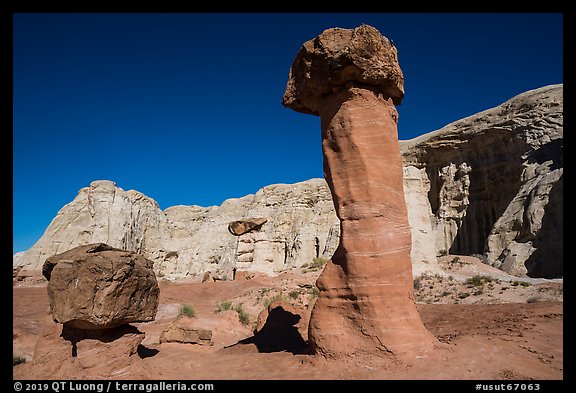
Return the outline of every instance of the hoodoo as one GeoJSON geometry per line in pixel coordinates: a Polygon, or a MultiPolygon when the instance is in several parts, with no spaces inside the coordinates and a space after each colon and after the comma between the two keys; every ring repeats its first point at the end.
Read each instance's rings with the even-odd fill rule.
{"type": "Polygon", "coordinates": [[[320,116],[325,175],[341,225],[341,237],[339,246],[317,282],[320,293],[312,313],[309,328],[309,340],[316,353],[330,357],[348,356],[365,353],[376,353],[396,359],[411,359],[433,348],[439,342],[422,324],[413,299],[412,267],[410,259],[411,239],[403,188],[403,167],[397,132],[398,115],[394,104],[400,104],[404,94],[404,78],[399,66],[396,47],[373,27],[364,25],[354,29],[331,28],[304,44],[293,61],[282,105],[297,111],[320,116]]]}

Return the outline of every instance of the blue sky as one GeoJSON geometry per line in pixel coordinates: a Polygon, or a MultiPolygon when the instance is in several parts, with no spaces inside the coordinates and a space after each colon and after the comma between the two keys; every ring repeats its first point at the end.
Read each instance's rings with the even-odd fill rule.
{"type": "Polygon", "coordinates": [[[405,98],[399,109],[399,138],[409,139],[498,104],[526,90],[563,82],[563,19],[561,14],[214,14],[21,14],[14,14],[13,43],[14,90],[13,169],[13,252],[26,250],[36,242],[59,210],[94,180],[109,179],[125,190],[135,189],[155,199],[162,209],[176,205],[216,205],[228,198],[244,196],[272,183],[290,183],[323,176],[319,118],[285,109],[281,103],[291,63],[301,44],[331,27],[352,28],[366,22],[395,42],[405,79],[405,98]]]}

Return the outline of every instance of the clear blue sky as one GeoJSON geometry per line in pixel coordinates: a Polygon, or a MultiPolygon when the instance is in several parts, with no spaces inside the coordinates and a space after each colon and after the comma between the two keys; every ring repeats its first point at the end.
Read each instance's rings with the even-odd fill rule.
{"type": "Polygon", "coordinates": [[[116,14],[14,14],[13,252],[27,249],[37,241],[58,211],[93,180],[109,179],[125,190],[135,189],[155,199],[162,209],[175,205],[216,205],[228,198],[244,196],[272,183],[290,183],[323,176],[319,118],[283,108],[281,102],[291,64],[301,44],[331,27],[352,28],[367,22],[396,43],[405,80],[405,98],[399,109],[399,139],[408,139],[441,127],[450,122],[497,105],[519,93],[546,85],[563,82],[563,19],[561,14],[116,14]]]}

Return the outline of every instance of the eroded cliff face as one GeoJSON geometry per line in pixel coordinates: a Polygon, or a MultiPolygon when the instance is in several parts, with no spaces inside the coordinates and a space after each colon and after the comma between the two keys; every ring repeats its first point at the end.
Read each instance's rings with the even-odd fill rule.
{"type": "Polygon", "coordinates": [[[552,278],[562,276],[562,187],[563,161],[562,157],[563,137],[563,85],[553,85],[523,93],[496,107],[450,124],[439,130],[408,141],[401,142],[404,164],[423,169],[430,184],[428,195],[436,241],[437,252],[466,255],[481,254],[493,265],[513,274],[552,278]]]}
{"type": "Polygon", "coordinates": [[[145,254],[148,249],[158,247],[159,236],[158,231],[161,222],[165,220],[159,207],[155,201],[141,193],[133,190],[125,191],[115,186],[114,182],[106,180],[93,181],[89,186],[81,189],[75,199],[60,210],[45,231],[42,237],[27,251],[15,254],[13,260],[14,267],[23,267],[22,275],[28,272],[39,272],[47,258],[78,246],[102,242],[116,248],[145,254]]]}
{"type": "Polygon", "coordinates": [[[13,266],[22,268],[20,275],[39,273],[47,257],[81,245],[103,242],[117,248],[140,253],[154,262],[154,270],[160,277],[177,278],[211,272],[215,278],[232,278],[234,270],[257,271],[272,274],[311,262],[315,258],[330,258],[339,241],[339,222],[335,214],[329,190],[323,179],[312,179],[307,181],[290,185],[280,184],[265,187],[253,195],[227,200],[220,206],[207,207],[193,206],[174,206],[162,211],[154,200],[136,191],[125,191],[110,181],[96,181],[81,190],[73,201],[62,208],[36,244],[28,251],[14,255],[13,266]],[[268,220],[261,227],[238,236],[232,235],[228,229],[229,223],[246,217],[264,217],[268,220]]]}

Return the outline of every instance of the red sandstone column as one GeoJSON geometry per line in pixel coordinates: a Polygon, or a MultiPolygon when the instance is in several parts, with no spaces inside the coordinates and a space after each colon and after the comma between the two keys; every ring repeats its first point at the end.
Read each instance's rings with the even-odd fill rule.
{"type": "Polygon", "coordinates": [[[397,133],[397,113],[393,101],[399,103],[403,96],[403,77],[397,62],[396,49],[374,28],[364,25],[354,30],[329,29],[315,39],[305,43],[294,61],[283,103],[290,108],[307,113],[320,114],[321,120],[324,171],[341,225],[341,240],[336,252],[317,281],[320,293],[312,313],[309,328],[309,340],[315,351],[325,356],[334,357],[373,353],[408,360],[426,352],[437,344],[436,339],[423,326],[413,300],[412,268],[410,258],[411,236],[403,190],[403,173],[397,133]]]}

